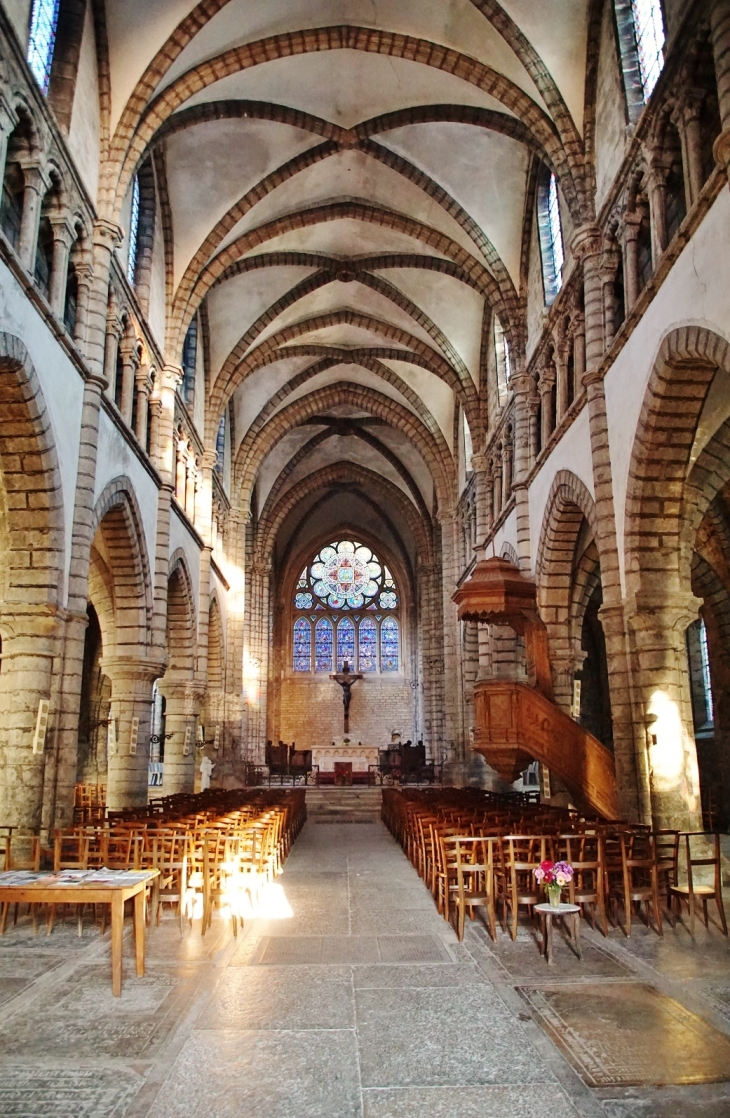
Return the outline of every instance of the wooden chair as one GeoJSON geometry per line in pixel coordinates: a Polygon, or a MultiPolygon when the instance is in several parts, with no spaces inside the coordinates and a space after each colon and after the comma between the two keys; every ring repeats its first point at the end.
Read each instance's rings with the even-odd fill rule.
{"type": "Polygon", "coordinates": [[[620,836],[622,863],[621,898],[624,906],[625,920],[624,934],[629,937],[631,933],[633,904],[645,904],[647,909],[647,924],[651,926],[650,913],[653,909],[658,935],[663,936],[659,895],[658,872],[654,839],[648,831],[624,831],[620,836]]]}
{"type": "Polygon", "coordinates": [[[492,940],[496,940],[496,883],[502,872],[502,855],[501,838],[493,836],[473,836],[458,835],[444,837],[444,845],[447,851],[452,851],[456,880],[451,888],[457,917],[457,934],[460,942],[464,939],[466,909],[468,908],[471,920],[475,918],[474,909],[478,906],[486,909],[488,930],[492,940]]]}
{"type": "Polygon", "coordinates": [[[678,865],[680,838],[680,832],[676,830],[669,830],[665,829],[652,832],[655,847],[659,885],[666,895],[667,906],[671,912],[672,896],[671,889],[678,884],[678,865]]]}
{"type": "Polygon", "coordinates": [[[553,840],[551,836],[539,835],[516,835],[505,835],[502,844],[504,855],[504,872],[498,883],[502,904],[502,921],[504,930],[507,931],[507,908],[511,911],[510,932],[512,940],[516,940],[519,906],[526,905],[531,912],[533,906],[543,900],[541,887],[535,879],[533,872],[545,860],[552,857],[553,840]]]}
{"type": "Polygon", "coordinates": [[[728,936],[728,931],[722,896],[720,837],[718,833],[712,835],[701,832],[687,832],[683,834],[686,856],[687,885],[671,885],[672,911],[675,924],[674,907],[675,898],[680,912],[682,899],[687,900],[690,916],[690,934],[694,938],[695,928],[695,898],[702,899],[705,926],[709,927],[707,901],[714,899],[717,906],[724,935],[728,936]],[[695,871],[698,867],[714,867],[714,877],[713,884],[695,884],[695,871]],[[701,838],[705,844],[712,840],[714,851],[713,857],[705,853],[701,856],[693,856],[692,847],[693,838],[696,846],[701,838]]]}
{"type": "Polygon", "coordinates": [[[595,929],[597,912],[604,936],[608,935],[604,873],[605,865],[604,838],[600,835],[583,834],[576,835],[568,834],[561,835],[558,841],[559,858],[570,863],[574,871],[574,875],[568,886],[569,903],[583,906],[587,904],[591,906],[591,925],[595,929]]]}

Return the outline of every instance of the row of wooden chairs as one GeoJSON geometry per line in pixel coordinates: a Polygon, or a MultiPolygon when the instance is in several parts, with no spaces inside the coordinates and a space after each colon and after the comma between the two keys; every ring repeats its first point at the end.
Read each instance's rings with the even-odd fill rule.
{"type": "Polygon", "coordinates": [[[662,896],[674,924],[684,901],[689,907],[691,933],[694,937],[696,903],[702,900],[705,924],[709,922],[707,902],[715,899],[724,935],[728,932],[722,901],[719,837],[668,831],[651,832],[647,827],[595,820],[541,805],[502,803],[449,789],[441,793],[383,790],[383,818],[434,895],[438,908],[448,921],[454,914],[459,937],[463,938],[465,913],[483,907],[490,935],[495,938],[497,906],[501,906],[503,928],[516,938],[519,908],[526,906],[529,911],[544,898],[532,872],[546,859],[570,861],[575,877],[566,888],[567,896],[607,936],[609,919],[614,928],[619,922],[619,908],[623,908],[623,931],[630,937],[634,907],[646,907],[646,921],[662,935],[662,896]],[[680,837],[685,843],[686,884],[678,878],[680,837]],[[697,883],[695,869],[714,867],[713,883],[697,883]],[[708,853],[708,844],[714,844],[714,853],[708,853]]]}

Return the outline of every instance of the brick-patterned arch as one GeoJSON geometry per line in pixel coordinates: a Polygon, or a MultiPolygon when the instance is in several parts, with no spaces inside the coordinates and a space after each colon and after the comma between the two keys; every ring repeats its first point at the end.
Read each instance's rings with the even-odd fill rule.
{"type": "Polygon", "coordinates": [[[312,493],[342,485],[358,490],[374,492],[382,498],[392,520],[394,510],[407,524],[417,543],[420,554],[428,561],[432,546],[428,524],[419,516],[411,503],[399,488],[387,479],[362,466],[346,461],[327,465],[303,478],[281,496],[270,494],[259,519],[256,554],[258,561],[263,561],[271,555],[278,532],[287,517],[303,499],[312,493]]]}
{"type": "Polygon", "coordinates": [[[179,348],[190,320],[210,289],[228,268],[247,253],[286,233],[329,222],[347,219],[359,221],[399,232],[421,242],[455,263],[471,278],[474,286],[494,307],[508,331],[512,325],[509,308],[505,303],[499,284],[487,267],[458,243],[436,229],[396,211],[390,210],[362,199],[351,199],[321,204],[277,217],[237,237],[192,275],[190,264],[177,290],[170,316],[173,349],[179,348]]]}
{"type": "Polygon", "coordinates": [[[115,627],[114,642],[117,655],[137,656],[150,645],[152,629],[152,582],[141,514],[132,483],[126,476],[120,476],[109,482],[96,502],[92,516],[91,535],[92,541],[100,532],[110,559],[111,591],[113,598],[115,627]]]}
{"type": "Polygon", "coordinates": [[[183,548],[178,548],[170,558],[167,588],[167,606],[166,639],[168,662],[165,678],[179,680],[192,678],[195,666],[196,632],[196,614],[193,589],[187,559],[183,548]]]}
{"type": "Polygon", "coordinates": [[[500,552],[500,557],[506,559],[519,569],[520,564],[518,555],[513,545],[508,542],[504,542],[500,552]]]}
{"type": "Polygon", "coordinates": [[[55,608],[62,605],[64,550],[63,498],[60,472],[51,421],[37,374],[23,342],[13,334],[0,333],[0,520],[3,544],[0,554],[0,612],[10,616],[16,608],[41,607],[55,608]]]}
{"type": "Polygon", "coordinates": [[[575,643],[571,623],[571,604],[574,594],[576,544],[583,524],[586,520],[595,540],[597,540],[595,503],[584,483],[569,470],[558,471],[554,479],[544,513],[537,552],[536,573],[538,604],[542,619],[547,627],[554,675],[556,701],[563,705],[570,703],[566,680],[560,675],[569,672],[575,656],[575,643]]]}
{"type": "Polygon", "coordinates": [[[646,388],[629,470],[625,525],[626,589],[630,595],[648,589],[647,581],[661,580],[662,594],[683,592],[689,588],[689,573],[694,535],[705,511],[721,483],[711,446],[706,447],[692,471],[692,485],[686,486],[690,455],[703,405],[717,367],[730,371],[730,347],[727,341],[712,331],[696,326],[684,326],[669,333],[661,344],[646,388]]]}
{"type": "Polygon", "coordinates": [[[103,196],[111,218],[117,218],[135,165],[162,123],[195,94],[228,76],[270,61],[315,52],[349,49],[405,59],[446,71],[491,95],[500,101],[532,131],[558,172],[566,200],[580,222],[573,174],[581,176],[582,143],[571,138],[564,148],[552,119],[521,88],[493,68],[455,50],[415,37],[372,28],[340,25],[284,33],[229,49],[196,65],[173,81],[140,112],[124,113],[112,143],[103,196]]]}
{"type": "Polygon", "coordinates": [[[339,382],[303,397],[277,413],[260,429],[249,429],[238,450],[234,466],[234,490],[241,493],[241,506],[247,508],[260,466],[274,445],[293,427],[301,425],[330,408],[346,405],[362,409],[400,431],[414,443],[430,472],[436,491],[440,509],[445,512],[452,508],[455,500],[455,473],[453,459],[442,436],[440,440],[425,428],[419,418],[395,401],[365,386],[339,382]]]}

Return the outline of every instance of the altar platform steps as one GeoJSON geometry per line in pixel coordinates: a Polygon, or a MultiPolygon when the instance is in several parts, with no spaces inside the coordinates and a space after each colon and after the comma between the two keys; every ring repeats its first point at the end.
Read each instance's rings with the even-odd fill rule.
{"type": "Polygon", "coordinates": [[[338,787],[324,788],[307,788],[306,794],[307,820],[312,823],[357,823],[372,824],[377,822],[381,817],[382,796],[381,789],[372,787],[338,787]]]}

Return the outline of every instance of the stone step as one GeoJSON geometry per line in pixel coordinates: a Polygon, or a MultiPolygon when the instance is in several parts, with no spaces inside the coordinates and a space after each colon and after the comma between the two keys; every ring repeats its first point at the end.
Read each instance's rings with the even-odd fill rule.
{"type": "Polygon", "coordinates": [[[381,790],[375,788],[339,787],[334,788],[316,789],[307,789],[306,798],[308,819],[315,823],[376,823],[380,817],[382,801],[381,790]]]}

